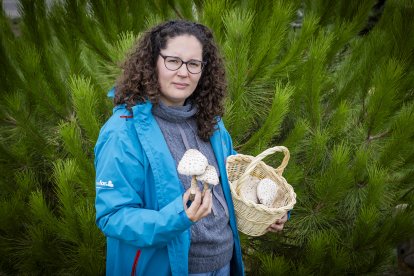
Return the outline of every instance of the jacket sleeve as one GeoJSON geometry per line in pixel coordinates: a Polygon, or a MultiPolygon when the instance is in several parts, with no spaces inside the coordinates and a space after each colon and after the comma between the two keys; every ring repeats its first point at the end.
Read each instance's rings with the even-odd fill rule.
{"type": "Polygon", "coordinates": [[[192,223],[187,216],[183,206],[182,195],[176,198],[166,206],[159,210],[146,209],[142,198],[141,194],[146,180],[145,171],[141,160],[142,154],[139,150],[139,145],[132,145],[130,139],[117,130],[109,133],[102,131],[95,148],[96,190],[96,223],[105,235],[141,247],[154,247],[163,246],[190,227],[192,223]]]}

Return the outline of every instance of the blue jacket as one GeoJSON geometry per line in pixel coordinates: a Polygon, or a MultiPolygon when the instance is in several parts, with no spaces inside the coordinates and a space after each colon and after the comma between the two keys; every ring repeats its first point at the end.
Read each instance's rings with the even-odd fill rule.
{"type": "MultiPolygon", "coordinates": [[[[130,275],[134,262],[136,262],[136,275],[188,275],[188,258],[190,243],[190,227],[192,223],[185,213],[182,200],[184,189],[178,177],[174,160],[163,137],[162,133],[151,112],[152,104],[148,102],[132,107],[132,114],[123,106],[115,106],[113,115],[102,128],[95,149],[96,187],[96,222],[107,238],[107,275],[130,275]]],[[[235,243],[231,265],[232,275],[244,275],[239,236],[236,224],[234,210],[225,167],[225,158],[234,153],[230,136],[221,121],[210,139],[219,167],[224,194],[228,205],[231,226],[235,243]]]]}

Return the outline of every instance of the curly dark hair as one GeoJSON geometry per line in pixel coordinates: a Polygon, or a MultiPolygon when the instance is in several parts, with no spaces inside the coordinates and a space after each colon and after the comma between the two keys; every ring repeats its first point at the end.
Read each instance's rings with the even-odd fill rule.
{"type": "Polygon", "coordinates": [[[223,116],[224,110],[224,101],[226,90],[226,83],[224,63],[220,55],[212,33],[207,27],[201,24],[182,20],[172,20],[160,24],[147,31],[142,34],[135,47],[123,65],[122,64],[123,73],[117,81],[114,102],[115,105],[126,104],[128,109],[137,104],[142,103],[148,100],[155,105],[158,104],[159,98],[161,94],[156,67],[158,57],[161,49],[165,49],[169,39],[182,35],[191,35],[198,39],[202,46],[202,58],[206,63],[204,67],[196,89],[189,98],[197,108],[196,118],[199,137],[207,141],[212,134],[217,121],[217,116],[223,116]]]}

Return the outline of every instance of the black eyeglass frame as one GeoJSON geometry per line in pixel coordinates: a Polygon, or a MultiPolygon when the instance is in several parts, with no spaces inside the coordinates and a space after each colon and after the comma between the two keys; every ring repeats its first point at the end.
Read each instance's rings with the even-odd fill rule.
{"type": "Polygon", "coordinates": [[[180,69],[183,65],[184,63],[186,66],[186,68],[189,73],[194,74],[198,74],[202,72],[204,67],[205,66],[207,62],[205,61],[201,61],[192,59],[188,61],[184,62],[181,58],[174,56],[166,56],[160,53],[159,54],[164,60],[164,64],[166,68],[167,69],[171,71],[176,71],[180,69]],[[167,67],[166,62],[166,58],[175,58],[181,61],[181,65],[176,69],[174,69],[174,70],[167,67]],[[199,72],[195,73],[191,72],[188,67],[188,63],[193,62],[195,61],[201,63],[201,69],[199,72]]]}

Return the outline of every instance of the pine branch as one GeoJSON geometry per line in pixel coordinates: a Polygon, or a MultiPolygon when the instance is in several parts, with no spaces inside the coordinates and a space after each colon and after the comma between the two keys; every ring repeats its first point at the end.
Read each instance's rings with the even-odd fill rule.
{"type": "Polygon", "coordinates": [[[376,135],[368,135],[367,140],[367,142],[370,142],[374,140],[379,139],[386,137],[390,134],[390,131],[388,130],[386,131],[385,131],[376,135]]]}
{"type": "Polygon", "coordinates": [[[280,131],[280,127],[286,114],[287,114],[289,107],[289,101],[290,97],[293,92],[293,90],[290,86],[283,88],[279,82],[275,87],[275,94],[273,98],[272,106],[268,114],[264,123],[246,143],[239,146],[245,151],[255,146],[260,142],[266,147],[272,138],[273,137],[278,135],[280,131]]]}

